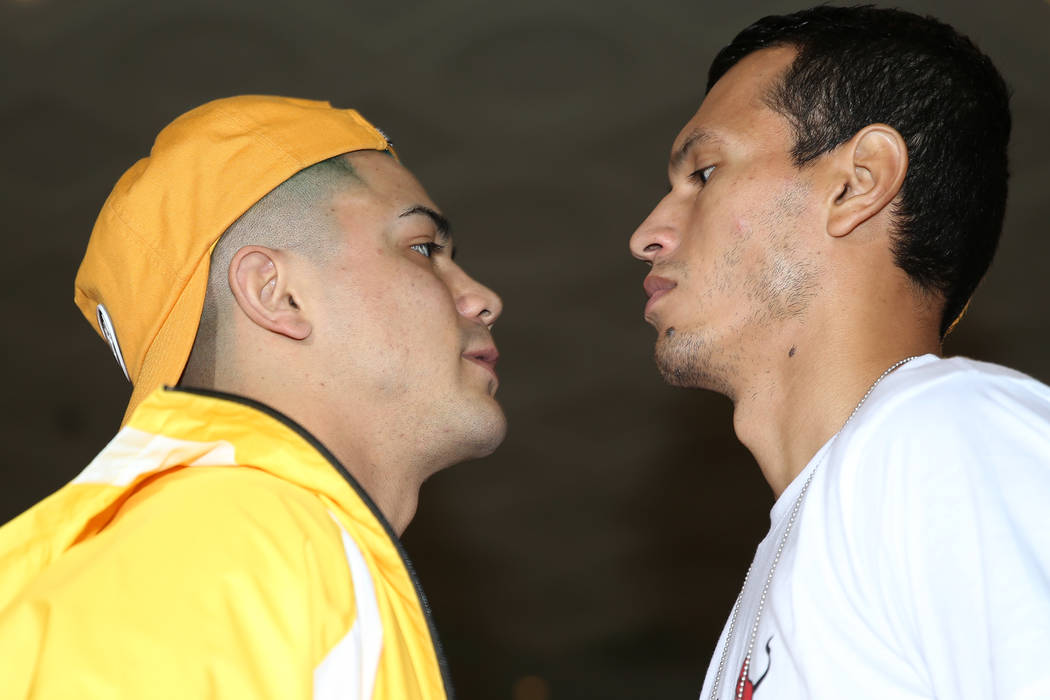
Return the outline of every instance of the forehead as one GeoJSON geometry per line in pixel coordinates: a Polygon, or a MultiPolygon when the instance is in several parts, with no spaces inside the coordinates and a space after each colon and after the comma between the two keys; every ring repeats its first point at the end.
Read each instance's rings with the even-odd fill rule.
{"type": "Polygon", "coordinates": [[[333,213],[339,230],[345,233],[358,232],[355,240],[363,239],[395,241],[407,234],[417,230],[421,221],[436,229],[435,235],[444,245],[451,242],[450,225],[415,177],[396,160],[386,153],[375,151],[362,151],[344,155],[355,173],[352,181],[335,193],[331,201],[333,213]],[[359,232],[369,232],[363,237],[359,232]]]}
{"type": "Polygon", "coordinates": [[[745,57],[730,69],[710,90],[697,112],[679,133],[672,147],[672,161],[688,147],[707,144],[723,145],[769,139],[779,140],[790,133],[790,126],[784,118],[769,107],[764,99],[773,83],[791,63],[796,55],[795,49],[789,46],[759,50],[745,57]]]}
{"type": "Polygon", "coordinates": [[[388,153],[376,151],[359,151],[345,155],[364,187],[355,189],[364,189],[369,197],[383,201],[397,202],[407,200],[433,205],[419,181],[405,168],[388,153]]]}

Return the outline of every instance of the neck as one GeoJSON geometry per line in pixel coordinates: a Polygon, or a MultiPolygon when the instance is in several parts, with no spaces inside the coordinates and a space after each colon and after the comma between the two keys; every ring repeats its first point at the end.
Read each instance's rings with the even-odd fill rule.
{"type": "Polygon", "coordinates": [[[754,379],[737,388],[734,409],[734,427],[739,440],[750,450],[776,497],[797,477],[824,443],[838,432],[870,388],[889,367],[906,357],[939,352],[940,344],[936,334],[842,333],[837,342],[830,342],[826,333],[817,341],[780,342],[765,362],[770,371],[753,371],[754,379]]]}
{"type": "Polygon", "coordinates": [[[334,411],[323,389],[325,383],[311,382],[308,378],[289,376],[285,368],[263,365],[243,356],[241,362],[231,362],[229,370],[216,372],[215,381],[208,387],[260,401],[289,417],[307,430],[328,449],[373,501],[398,536],[402,534],[414,516],[417,508],[419,491],[425,478],[435,471],[420,455],[419,446],[402,437],[412,432],[396,427],[396,419],[365,406],[355,411],[334,411]]]}
{"type": "Polygon", "coordinates": [[[396,534],[400,537],[414,517],[418,503],[418,495],[422,483],[422,479],[412,479],[403,473],[396,473],[359,453],[343,456],[333,452],[343,465],[375,503],[396,534]]]}
{"type": "Polygon", "coordinates": [[[299,422],[327,447],[370,497],[399,537],[413,519],[417,508],[419,492],[423,481],[429,473],[412,452],[407,441],[389,440],[385,439],[391,432],[382,428],[383,421],[373,414],[357,422],[335,415],[322,401],[302,402],[296,401],[294,406],[289,406],[285,409],[289,415],[299,422]]]}

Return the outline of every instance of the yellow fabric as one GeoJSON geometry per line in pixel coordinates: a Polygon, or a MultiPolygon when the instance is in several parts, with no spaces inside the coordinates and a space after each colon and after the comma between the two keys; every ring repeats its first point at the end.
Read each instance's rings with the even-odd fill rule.
{"type": "Polygon", "coordinates": [[[393,150],[385,137],[356,111],[331,108],[330,103],[285,97],[245,95],[212,101],[181,115],[159,133],[148,157],[140,160],[121,177],[104,204],[96,222],[76,278],[74,300],[94,329],[104,337],[95,312],[101,303],[109,312],[133,389],[125,421],[146,394],[165,384],[176,385],[194,342],[205,295],[211,249],[224,231],[262,197],[301,169],[343,153],[361,150],[393,150]]]}
{"type": "Polygon", "coordinates": [[[416,591],[393,540],[357,492],[306,439],[270,415],[239,402],[159,389],[142,403],[126,427],[78,479],[0,529],[0,684],[5,698],[313,698],[315,669],[352,627],[359,611],[340,532],[340,525],[361,551],[373,583],[383,632],[374,695],[383,700],[446,697],[433,641],[416,591]],[[219,464],[232,454],[234,465],[219,464]]]}

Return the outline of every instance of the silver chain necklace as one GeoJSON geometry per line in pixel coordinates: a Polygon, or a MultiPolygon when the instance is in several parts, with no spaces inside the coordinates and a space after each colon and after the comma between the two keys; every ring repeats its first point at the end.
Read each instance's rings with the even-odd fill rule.
{"type": "MultiPolygon", "coordinates": [[[[749,673],[752,655],[767,595],[783,550],[786,544],[815,473],[821,464],[817,464],[809,473],[793,505],[788,523],[779,543],[763,587],[740,676],[737,683],[735,695],[736,700],[742,700],[749,673]]],[[[745,590],[752,571],[753,561],[746,574],[739,594],[733,607],[725,642],[711,692],[710,700],[717,700],[728,655],[734,636],[737,619],[745,590]]],[[[846,427],[881,381],[896,369],[920,356],[914,355],[896,362],[883,372],[872,384],[854,408],[833,439],[846,427]]]]}

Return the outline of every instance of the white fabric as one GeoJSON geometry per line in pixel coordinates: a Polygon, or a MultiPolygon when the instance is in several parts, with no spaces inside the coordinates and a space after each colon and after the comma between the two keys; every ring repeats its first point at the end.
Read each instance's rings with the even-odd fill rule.
{"type": "Polygon", "coordinates": [[[144,473],[160,471],[176,466],[228,466],[237,464],[234,446],[226,441],[202,442],[178,439],[151,433],[125,426],[71,483],[106,483],[118,486],[127,486],[144,473]]]}
{"type": "Polygon", "coordinates": [[[337,520],[354,587],[356,618],[348,634],[332,648],[314,672],[314,700],[367,700],[372,698],[383,641],[383,629],[374,586],[368,567],[359,548],[337,520]]]}
{"type": "MultiPolygon", "coordinates": [[[[953,700],[1050,698],[1050,387],[1010,369],[960,358],[944,360],[928,355],[911,362],[885,378],[842,432],[825,444],[776,502],[771,512],[771,530],[757,549],[718,697],[733,696],[764,583],[800,489],[811,472],[814,477],[774,576],[756,638],[750,674],[755,700],[944,698],[953,700]]],[[[705,679],[701,700],[708,699],[727,635],[724,629],[705,679]]]]}

